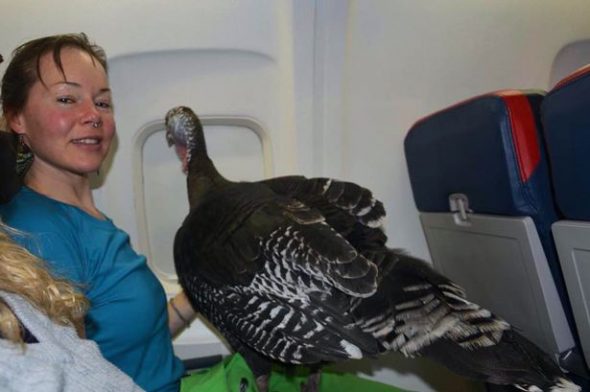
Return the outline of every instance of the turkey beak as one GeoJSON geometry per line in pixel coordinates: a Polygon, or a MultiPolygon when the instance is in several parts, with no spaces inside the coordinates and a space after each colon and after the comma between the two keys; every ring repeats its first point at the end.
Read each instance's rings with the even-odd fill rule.
{"type": "Polygon", "coordinates": [[[175,142],[171,132],[168,130],[167,129],[165,135],[168,146],[171,147],[176,144],[175,143],[175,142]]]}

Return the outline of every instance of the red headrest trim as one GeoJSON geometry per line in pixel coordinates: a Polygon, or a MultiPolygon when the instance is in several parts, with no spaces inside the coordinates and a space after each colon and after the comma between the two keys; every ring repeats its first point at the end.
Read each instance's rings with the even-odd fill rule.
{"type": "Polygon", "coordinates": [[[508,111],[512,132],[512,136],[519,168],[520,178],[525,183],[530,177],[540,161],[540,148],[537,131],[537,125],[531,107],[527,98],[522,92],[514,90],[509,90],[496,93],[504,100],[508,111]]]}
{"type": "Polygon", "coordinates": [[[581,77],[590,72],[590,64],[585,66],[584,66],[576,70],[558,82],[553,88],[553,90],[558,89],[568,84],[581,77]]]}

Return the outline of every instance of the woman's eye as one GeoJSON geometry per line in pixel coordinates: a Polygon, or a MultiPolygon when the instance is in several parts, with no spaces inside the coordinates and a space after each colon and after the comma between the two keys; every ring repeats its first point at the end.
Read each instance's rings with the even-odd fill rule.
{"type": "Polygon", "coordinates": [[[112,106],[110,102],[106,101],[98,101],[97,103],[96,101],[96,106],[100,108],[106,109],[110,109],[112,106]]]}
{"type": "Polygon", "coordinates": [[[66,104],[75,102],[74,101],[74,99],[70,97],[58,97],[57,100],[58,102],[66,104]]]}

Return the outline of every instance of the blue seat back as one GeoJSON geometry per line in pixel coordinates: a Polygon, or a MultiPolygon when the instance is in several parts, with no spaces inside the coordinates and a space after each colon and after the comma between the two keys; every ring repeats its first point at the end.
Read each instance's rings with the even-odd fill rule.
{"type": "Polygon", "coordinates": [[[542,105],[542,118],[552,170],[552,176],[555,189],[556,201],[559,209],[566,219],[590,221],[590,71],[590,66],[586,66],[573,73],[558,83],[547,95],[542,105]]]}
{"type": "Polygon", "coordinates": [[[577,328],[587,363],[590,363],[590,356],[589,281],[588,256],[590,249],[590,182],[590,64],[577,70],[556,84],[548,93],[542,104],[541,113],[557,207],[564,219],[555,223],[553,229],[559,253],[561,266],[564,273],[577,323],[577,328]]]}

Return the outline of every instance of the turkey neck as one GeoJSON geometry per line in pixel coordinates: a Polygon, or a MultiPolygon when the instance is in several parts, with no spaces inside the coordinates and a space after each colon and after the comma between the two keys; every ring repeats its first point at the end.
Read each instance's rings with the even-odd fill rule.
{"type": "Polygon", "coordinates": [[[191,210],[196,207],[207,193],[231,184],[231,182],[226,179],[218,172],[210,158],[207,156],[206,151],[203,149],[194,151],[190,161],[187,179],[187,183],[189,203],[191,210]]]}

